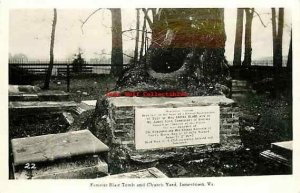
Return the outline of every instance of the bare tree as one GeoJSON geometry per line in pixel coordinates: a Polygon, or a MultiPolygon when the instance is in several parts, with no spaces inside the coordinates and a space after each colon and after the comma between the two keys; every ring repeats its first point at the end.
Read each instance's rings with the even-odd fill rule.
{"type": "Polygon", "coordinates": [[[55,34],[57,19],[57,11],[55,8],[54,11],[53,20],[51,33],[50,48],[50,61],[46,76],[44,84],[44,89],[49,89],[49,86],[52,72],[54,60],[54,48],[55,34]]]}
{"type": "Polygon", "coordinates": [[[141,41],[140,54],[140,61],[142,59],[144,50],[145,43],[145,39],[146,27],[146,19],[145,15],[143,20],[142,35],[141,41]]]}
{"type": "Polygon", "coordinates": [[[119,76],[121,74],[123,67],[123,52],[122,33],[122,26],[121,9],[119,8],[111,8],[112,26],[111,31],[112,29],[112,42],[111,61],[112,66],[111,69],[111,74],[115,76],[119,76]]]}
{"type": "Polygon", "coordinates": [[[292,69],[292,61],[293,63],[292,58],[292,51],[293,53],[292,48],[292,31],[291,29],[290,39],[289,50],[288,54],[287,67],[290,69],[292,69]]]}
{"type": "Polygon", "coordinates": [[[243,23],[244,9],[242,8],[238,8],[237,11],[236,32],[235,39],[234,52],[234,56],[233,65],[236,66],[240,66],[241,64],[242,45],[243,29],[243,23]]]}
{"type": "Polygon", "coordinates": [[[272,8],[272,27],[273,45],[273,66],[275,67],[274,82],[276,86],[274,91],[273,94],[274,97],[278,97],[281,95],[281,91],[280,86],[279,86],[281,82],[280,73],[282,65],[282,37],[283,33],[284,15],[284,9],[279,7],[278,20],[276,23],[276,17],[277,17],[275,8],[272,8]]]}
{"type": "Polygon", "coordinates": [[[139,38],[140,30],[139,32],[140,24],[140,9],[137,8],[136,11],[137,14],[136,19],[136,33],[135,44],[134,59],[134,64],[136,64],[138,60],[138,52],[139,38]]]}
{"type": "Polygon", "coordinates": [[[252,41],[251,43],[252,35],[252,23],[254,11],[254,8],[245,8],[246,17],[245,32],[245,46],[244,57],[243,66],[251,66],[252,56],[252,41]]]}
{"type": "Polygon", "coordinates": [[[274,8],[272,8],[272,27],[273,45],[273,65],[276,67],[282,67],[282,38],[283,34],[284,18],[284,8],[279,8],[278,18],[278,22],[276,22],[276,9],[274,8]],[[278,23],[278,27],[277,25],[278,23]]]}

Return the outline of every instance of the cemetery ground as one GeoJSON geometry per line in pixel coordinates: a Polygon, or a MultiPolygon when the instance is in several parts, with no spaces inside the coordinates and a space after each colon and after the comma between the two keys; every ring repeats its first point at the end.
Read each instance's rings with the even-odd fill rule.
{"type": "MultiPolygon", "coordinates": [[[[240,118],[240,133],[243,145],[241,149],[235,152],[221,153],[211,152],[201,156],[199,158],[190,160],[178,158],[176,162],[161,161],[150,165],[156,167],[169,177],[200,177],[223,176],[241,176],[264,175],[270,175],[291,174],[292,170],[291,168],[265,161],[258,155],[263,151],[269,148],[272,142],[292,140],[292,130],[291,111],[292,105],[286,96],[281,96],[277,98],[273,98],[267,93],[257,94],[254,92],[249,92],[244,99],[237,104],[242,110],[243,114],[240,118]]],[[[77,102],[84,100],[96,100],[99,96],[103,95],[114,87],[116,80],[108,75],[85,75],[81,76],[75,76],[71,79],[69,100],[77,102]]],[[[14,138],[18,137],[35,136],[45,134],[41,131],[57,133],[62,133],[74,129],[74,125],[68,127],[67,125],[63,123],[59,115],[50,115],[45,119],[41,120],[36,117],[32,117],[31,119],[23,120],[22,124],[10,124],[10,139],[13,132],[14,138]]],[[[54,77],[50,84],[50,90],[57,90],[66,91],[67,85],[64,79],[54,77]]],[[[75,126],[88,125],[89,117],[92,114],[85,114],[80,117],[75,126]]],[[[36,80],[32,85],[43,87],[43,80],[36,80]]]]}

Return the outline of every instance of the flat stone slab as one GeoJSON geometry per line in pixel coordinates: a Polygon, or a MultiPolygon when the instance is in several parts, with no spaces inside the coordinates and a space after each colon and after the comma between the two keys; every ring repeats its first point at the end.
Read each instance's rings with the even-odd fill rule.
{"type": "Polygon", "coordinates": [[[100,177],[108,175],[108,167],[107,163],[97,156],[90,156],[83,159],[79,159],[52,164],[44,166],[35,165],[36,168],[31,170],[24,168],[15,172],[13,177],[16,179],[87,179],[100,177]]]}
{"type": "Polygon", "coordinates": [[[38,86],[26,85],[9,85],[9,91],[10,95],[12,93],[33,93],[41,91],[41,88],[37,87],[38,86]]]}
{"type": "Polygon", "coordinates": [[[39,99],[37,94],[20,93],[9,93],[9,101],[38,101],[39,99]]]}
{"type": "Polygon", "coordinates": [[[85,103],[82,102],[78,104],[76,108],[73,108],[73,111],[77,114],[79,115],[85,112],[90,110],[94,110],[95,108],[95,106],[89,105],[85,103]]]}
{"type": "Polygon", "coordinates": [[[52,161],[60,159],[89,154],[98,154],[102,152],[107,152],[109,148],[97,138],[88,130],[81,130],[67,133],[53,134],[32,137],[13,139],[11,141],[14,160],[14,165],[20,165],[28,163],[32,163],[52,161]]]}
{"type": "Polygon", "coordinates": [[[107,176],[103,178],[112,178],[116,179],[121,178],[168,178],[165,174],[156,168],[154,167],[149,168],[140,170],[139,170],[132,172],[119,174],[107,176]]]}
{"type": "Polygon", "coordinates": [[[226,106],[234,103],[234,100],[225,97],[225,96],[221,95],[219,96],[208,96],[186,97],[173,97],[175,98],[167,97],[110,97],[107,99],[110,105],[113,105],[117,107],[132,107],[137,106],[141,107],[146,106],[148,107],[153,106],[153,107],[158,106],[173,106],[177,107],[184,106],[188,106],[215,105],[226,106]]]}
{"type": "Polygon", "coordinates": [[[38,92],[37,94],[40,101],[61,101],[68,100],[69,96],[69,94],[63,91],[55,90],[48,90],[50,91],[46,91],[38,92]]]}
{"type": "Polygon", "coordinates": [[[84,100],[86,101],[82,101],[81,103],[91,106],[96,107],[97,100],[84,100]]]}
{"type": "Polygon", "coordinates": [[[77,107],[78,104],[73,101],[63,101],[59,102],[53,101],[32,101],[28,102],[22,101],[15,101],[13,102],[9,102],[9,108],[10,112],[38,112],[36,111],[41,112],[47,111],[45,112],[52,111],[59,111],[71,109],[77,107]]]}
{"type": "Polygon", "coordinates": [[[280,155],[270,150],[266,150],[262,152],[261,151],[260,156],[263,158],[270,161],[275,163],[284,165],[290,167],[292,167],[292,160],[287,158],[287,157],[280,155]]]}
{"type": "Polygon", "coordinates": [[[292,157],[293,147],[293,141],[285,141],[281,142],[271,143],[271,149],[272,151],[284,156],[291,157],[292,157]]]}
{"type": "Polygon", "coordinates": [[[69,94],[63,91],[55,90],[51,90],[47,91],[41,91],[35,92],[37,91],[27,92],[9,92],[9,100],[12,101],[63,101],[68,100],[69,96],[69,94]]]}

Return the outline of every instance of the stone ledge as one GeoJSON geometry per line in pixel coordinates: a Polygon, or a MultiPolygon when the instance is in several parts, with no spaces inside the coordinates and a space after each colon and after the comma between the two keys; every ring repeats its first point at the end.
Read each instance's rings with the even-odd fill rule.
{"type": "Polygon", "coordinates": [[[218,95],[220,96],[208,96],[186,97],[173,97],[175,98],[167,97],[108,97],[107,100],[109,104],[109,106],[122,107],[136,107],[134,106],[143,107],[148,107],[152,106],[155,107],[159,106],[162,107],[173,106],[177,107],[182,106],[198,106],[217,105],[224,106],[231,105],[235,103],[234,100],[227,98],[222,95],[218,95]]]}
{"type": "Polygon", "coordinates": [[[55,163],[49,163],[45,165],[40,166],[38,163],[35,168],[37,169],[29,170],[22,168],[15,168],[14,178],[17,179],[75,179],[94,178],[102,176],[106,176],[108,173],[108,167],[107,163],[98,156],[94,155],[95,156],[87,156],[82,158],[78,158],[74,160],[62,161],[55,163]]]}
{"type": "Polygon", "coordinates": [[[93,135],[90,131],[86,130],[81,130],[67,133],[53,134],[39,136],[33,137],[12,139],[11,141],[14,160],[14,166],[30,163],[48,162],[65,158],[69,158],[75,156],[85,155],[90,154],[97,154],[108,151],[108,147],[93,135]]]}

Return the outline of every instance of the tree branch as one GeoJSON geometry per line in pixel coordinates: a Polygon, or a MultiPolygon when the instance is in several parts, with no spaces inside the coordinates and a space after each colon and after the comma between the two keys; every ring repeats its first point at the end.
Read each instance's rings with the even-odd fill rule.
{"type": "Polygon", "coordinates": [[[82,35],[84,33],[83,30],[83,28],[86,22],[97,12],[103,8],[99,8],[97,9],[93,12],[83,21],[81,20],[82,25],[81,26],[82,35]]]}
{"type": "Polygon", "coordinates": [[[129,29],[127,30],[123,30],[122,33],[133,31],[137,31],[149,33],[153,33],[150,31],[143,30],[133,29],[129,29]]]}
{"type": "MultiPolygon", "coordinates": [[[[105,53],[98,53],[94,52],[94,54],[99,55],[110,55],[111,57],[111,54],[105,53]]],[[[131,56],[124,53],[121,53],[124,55],[130,58],[135,58],[131,56]]]]}
{"type": "Polygon", "coordinates": [[[152,29],[153,23],[149,17],[148,14],[148,9],[142,8],[142,10],[144,13],[146,19],[151,29],[152,29]]]}
{"type": "Polygon", "coordinates": [[[258,17],[262,25],[263,25],[266,29],[267,25],[265,25],[261,18],[259,13],[258,12],[254,10],[254,12],[258,17]]]}
{"type": "Polygon", "coordinates": [[[131,56],[124,53],[122,54],[128,57],[133,59],[134,57],[131,56]]]}

